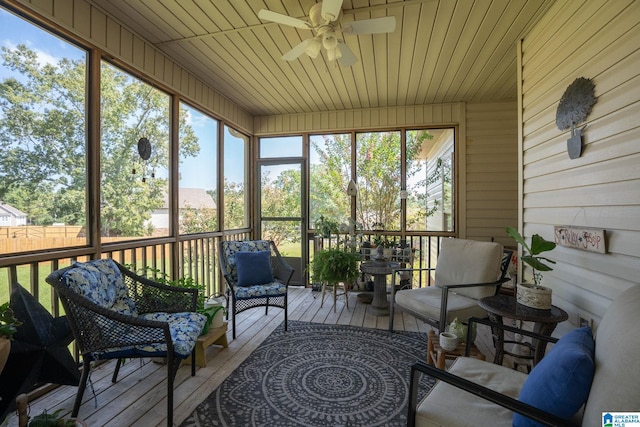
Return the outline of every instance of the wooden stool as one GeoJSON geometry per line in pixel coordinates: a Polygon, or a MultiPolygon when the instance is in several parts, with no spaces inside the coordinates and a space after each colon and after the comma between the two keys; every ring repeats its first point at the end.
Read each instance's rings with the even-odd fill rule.
{"type": "MultiPolygon", "coordinates": [[[[207,334],[198,337],[195,347],[196,361],[196,365],[202,368],[206,366],[206,356],[205,349],[214,344],[220,345],[226,348],[228,345],[226,334],[227,330],[227,323],[225,322],[220,328],[210,328],[207,334]]],[[[192,358],[187,357],[184,363],[190,364],[192,358]]]]}
{"type": "MultiPolygon", "coordinates": [[[[451,351],[446,351],[442,349],[439,343],[439,338],[434,330],[429,330],[428,336],[427,363],[440,369],[445,369],[445,363],[446,359],[454,359],[460,356],[465,356],[466,344],[462,343],[457,346],[455,350],[451,351]]],[[[476,346],[472,343],[470,351],[470,357],[474,357],[482,361],[486,360],[485,356],[480,352],[476,346]]]]}

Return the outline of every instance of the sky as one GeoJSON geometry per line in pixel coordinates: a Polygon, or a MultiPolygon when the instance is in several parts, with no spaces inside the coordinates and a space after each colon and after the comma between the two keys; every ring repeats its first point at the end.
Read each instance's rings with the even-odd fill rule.
{"type": "MultiPolygon", "coordinates": [[[[86,56],[86,52],[74,45],[0,8],[0,45],[4,48],[13,49],[20,44],[24,44],[37,53],[38,58],[41,63],[56,64],[59,59],[66,58],[74,60],[83,60],[86,56]]],[[[189,107],[187,108],[192,111],[190,123],[200,144],[200,152],[198,156],[185,159],[180,168],[181,180],[180,187],[203,188],[210,190],[215,189],[218,162],[215,143],[218,122],[189,107]]],[[[233,164],[242,164],[242,157],[245,151],[239,139],[225,132],[225,140],[230,141],[225,150],[228,163],[233,164]]],[[[239,167],[227,167],[225,172],[227,179],[237,182],[242,182],[244,178],[244,170],[239,167]]],[[[14,77],[20,80],[21,76],[12,72],[0,63],[0,79],[14,77]]],[[[166,172],[157,171],[158,176],[166,176],[166,172]]]]}

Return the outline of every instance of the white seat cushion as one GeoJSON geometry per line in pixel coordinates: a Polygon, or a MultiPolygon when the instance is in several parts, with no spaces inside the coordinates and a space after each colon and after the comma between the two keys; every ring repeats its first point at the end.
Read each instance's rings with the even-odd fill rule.
{"type": "MultiPolygon", "coordinates": [[[[484,242],[453,238],[451,239],[443,239],[435,272],[435,286],[490,283],[499,279],[501,263],[503,252],[503,246],[494,242],[484,242]]],[[[477,299],[495,294],[495,286],[488,286],[484,287],[475,287],[455,290],[456,293],[472,298],[477,299]]]]}
{"type": "MultiPolygon", "coordinates": [[[[419,404],[416,415],[416,426],[429,427],[467,427],[490,426],[495,427],[512,425],[513,412],[443,382],[439,381],[419,404]]],[[[527,377],[525,373],[508,368],[472,358],[460,357],[452,365],[449,372],[514,398],[518,397],[521,388],[527,377]]]]}
{"type": "MultiPolygon", "coordinates": [[[[440,319],[440,313],[442,289],[434,286],[416,289],[401,290],[396,293],[395,300],[396,304],[401,307],[418,313],[425,318],[436,320],[440,319]]],[[[471,317],[486,317],[486,311],[478,306],[477,300],[451,292],[449,292],[447,303],[447,323],[452,322],[456,317],[462,321],[465,321],[471,317]]]]}

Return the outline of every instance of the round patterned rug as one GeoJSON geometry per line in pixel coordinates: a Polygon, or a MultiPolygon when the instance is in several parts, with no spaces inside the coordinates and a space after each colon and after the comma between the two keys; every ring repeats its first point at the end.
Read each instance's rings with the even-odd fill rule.
{"type": "MultiPolygon", "coordinates": [[[[408,332],[395,332],[338,325],[329,325],[290,321],[288,331],[280,325],[194,412],[181,426],[187,427],[211,426],[405,426],[411,365],[426,356],[427,334],[408,332]]],[[[424,376],[420,389],[423,396],[434,381],[424,376]]]]}

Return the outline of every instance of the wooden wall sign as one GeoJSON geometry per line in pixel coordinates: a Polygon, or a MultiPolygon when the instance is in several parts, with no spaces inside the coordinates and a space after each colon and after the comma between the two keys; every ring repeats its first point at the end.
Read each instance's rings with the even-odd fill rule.
{"type": "Polygon", "coordinates": [[[606,253],[605,230],[601,229],[567,226],[554,226],[554,231],[555,243],[558,245],[598,253],[606,253]]]}

